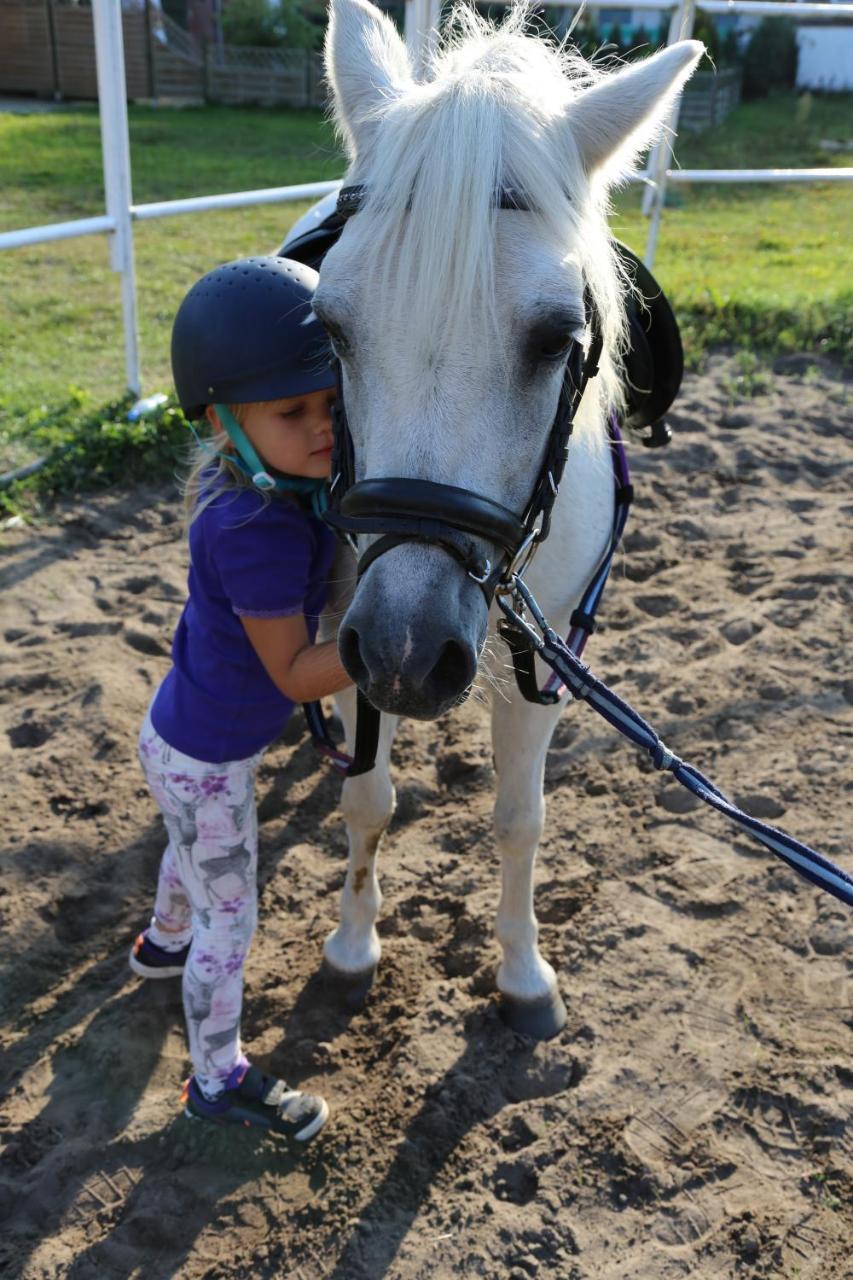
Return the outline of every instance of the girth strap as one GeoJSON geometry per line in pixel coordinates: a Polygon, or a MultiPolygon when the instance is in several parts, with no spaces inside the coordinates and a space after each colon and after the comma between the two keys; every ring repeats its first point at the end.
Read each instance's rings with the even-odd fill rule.
{"type": "Polygon", "coordinates": [[[362,691],[358,688],[355,751],[345,775],[350,778],[369,772],[374,768],[379,739],[380,723],[380,713],[367,699],[362,691]]]}
{"type": "Polygon", "coordinates": [[[556,689],[539,689],[535,666],[535,653],[531,648],[525,632],[518,626],[507,618],[503,618],[498,623],[497,631],[509,648],[516,680],[519,690],[526,701],[539,705],[552,705],[560,701],[563,692],[556,689]]]}

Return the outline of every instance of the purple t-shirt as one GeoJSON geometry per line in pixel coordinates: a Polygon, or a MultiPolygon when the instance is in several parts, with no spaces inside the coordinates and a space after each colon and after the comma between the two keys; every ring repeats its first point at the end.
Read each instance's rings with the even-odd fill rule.
{"type": "Polygon", "coordinates": [[[173,666],[158,690],[151,708],[152,723],[160,736],[176,750],[200,760],[215,763],[243,759],[266,747],[283,730],[294,704],[280,692],[266,672],[246,634],[240,617],[275,618],[304,614],[312,642],[327,592],[327,582],[334,550],[334,536],[324,525],[289,496],[266,502],[253,489],[226,490],[207,505],[190,526],[189,596],[175,634],[172,649],[173,666]]]}

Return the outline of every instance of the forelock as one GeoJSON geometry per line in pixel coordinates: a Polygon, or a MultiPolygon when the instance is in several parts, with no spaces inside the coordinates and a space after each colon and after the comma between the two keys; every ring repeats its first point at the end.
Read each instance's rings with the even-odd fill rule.
{"type": "Polygon", "coordinates": [[[440,363],[472,329],[497,342],[501,341],[495,305],[495,242],[496,194],[504,186],[517,190],[534,212],[534,231],[559,247],[574,247],[605,322],[605,340],[614,348],[621,332],[620,289],[604,219],[566,129],[559,147],[553,134],[573,97],[603,74],[578,55],[526,34],[526,8],[515,7],[497,28],[464,6],[454,11],[444,40],[430,62],[424,80],[381,107],[375,144],[360,177],[368,189],[362,211],[371,230],[364,245],[363,270],[370,281],[377,332],[405,332],[408,344],[431,363],[440,363]]]}

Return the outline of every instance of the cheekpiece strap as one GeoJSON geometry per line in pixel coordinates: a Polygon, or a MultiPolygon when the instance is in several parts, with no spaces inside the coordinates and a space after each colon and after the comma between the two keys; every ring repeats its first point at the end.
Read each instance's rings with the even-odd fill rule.
{"type": "Polygon", "coordinates": [[[339,188],[336,209],[337,215],[341,218],[346,219],[358,212],[364,197],[366,186],[361,184],[339,188]]]}

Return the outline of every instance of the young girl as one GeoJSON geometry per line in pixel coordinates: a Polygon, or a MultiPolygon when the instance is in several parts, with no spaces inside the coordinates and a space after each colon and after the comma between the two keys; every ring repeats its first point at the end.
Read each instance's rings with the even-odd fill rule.
{"type": "Polygon", "coordinates": [[[317,273],[285,258],[248,258],[213,270],[195,285],[179,308],[172,334],[172,366],[178,398],[188,419],[207,418],[213,437],[200,445],[187,487],[190,556],[189,595],[174,637],[172,668],[155,694],[140,735],[139,752],[146,779],[163,814],[169,839],[160,868],[153,918],[131,949],[130,965],[143,978],[183,975],[183,997],[193,1070],[184,1095],[187,1114],[223,1123],[261,1125],[303,1143],[318,1133],[329,1113],[324,1099],[299,1093],[251,1065],[241,1051],[240,1026],[244,964],[256,924],[257,824],[253,781],[264,750],[281,732],[295,704],[340,690],[349,683],[333,643],[313,644],[333,553],[333,537],[319,519],[331,463],[333,380],[325,335],[311,308],[317,273]]]}

